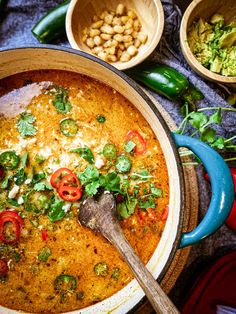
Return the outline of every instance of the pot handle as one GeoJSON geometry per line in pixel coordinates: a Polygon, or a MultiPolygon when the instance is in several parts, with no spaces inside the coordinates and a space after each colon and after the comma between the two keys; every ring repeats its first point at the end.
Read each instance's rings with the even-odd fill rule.
{"type": "Polygon", "coordinates": [[[213,149],[208,145],[194,138],[188,136],[173,134],[172,135],[177,147],[185,147],[191,150],[194,154],[200,158],[209,175],[212,189],[212,195],[209,207],[203,219],[195,229],[189,232],[183,233],[180,241],[179,248],[182,248],[196,243],[214,233],[222,225],[229,215],[234,199],[234,187],[232,177],[229,168],[221,156],[213,149]]]}

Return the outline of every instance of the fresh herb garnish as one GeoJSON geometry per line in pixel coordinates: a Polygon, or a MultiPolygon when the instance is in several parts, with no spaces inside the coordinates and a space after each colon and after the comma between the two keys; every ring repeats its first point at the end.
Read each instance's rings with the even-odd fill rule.
{"type": "Polygon", "coordinates": [[[34,190],[37,191],[53,190],[53,189],[49,183],[47,182],[39,182],[34,185],[34,190]]]}
{"type": "Polygon", "coordinates": [[[27,178],[25,171],[26,165],[27,167],[29,153],[27,152],[22,156],[21,161],[21,167],[14,176],[13,178],[16,185],[21,185],[27,178]]]}
{"type": "Polygon", "coordinates": [[[36,163],[38,164],[42,164],[46,159],[44,156],[37,154],[35,158],[36,163]]]}
{"type": "Polygon", "coordinates": [[[150,186],[151,194],[155,197],[161,197],[162,195],[162,189],[158,188],[156,188],[154,184],[150,184],[150,186]]]}
{"type": "Polygon", "coordinates": [[[47,262],[48,258],[50,257],[52,253],[50,248],[48,247],[43,247],[40,251],[38,255],[38,260],[42,262],[47,262]]]}
{"type": "Polygon", "coordinates": [[[90,148],[86,146],[85,147],[71,150],[71,152],[79,154],[80,156],[91,164],[95,163],[94,162],[94,157],[92,152],[90,148]]]}
{"type": "Polygon", "coordinates": [[[13,199],[8,198],[7,201],[7,203],[14,207],[19,207],[20,205],[18,203],[17,199],[13,198],[13,199]]]}
{"type": "Polygon", "coordinates": [[[82,173],[78,173],[78,176],[80,180],[82,185],[85,186],[85,190],[86,192],[89,196],[93,196],[97,194],[99,188],[102,187],[106,190],[112,191],[115,192],[120,192],[120,178],[117,174],[116,172],[111,172],[106,175],[100,175],[98,170],[94,167],[90,165],[85,169],[86,170],[82,173]]]}
{"type": "Polygon", "coordinates": [[[66,216],[66,212],[63,209],[64,201],[58,201],[56,200],[51,206],[48,213],[48,217],[51,222],[53,222],[58,221],[62,219],[66,216]]]}
{"type": "MultiPolygon", "coordinates": [[[[211,147],[220,150],[224,150],[232,152],[236,152],[236,144],[233,143],[233,141],[236,137],[236,136],[227,139],[222,136],[217,137],[216,132],[210,125],[215,124],[221,124],[222,118],[221,111],[227,111],[236,112],[236,109],[216,107],[212,107],[200,108],[196,112],[192,112],[188,113],[188,107],[186,103],[184,106],[187,110],[181,110],[186,112],[186,115],[179,127],[175,132],[179,134],[184,134],[184,133],[189,122],[196,130],[190,135],[192,137],[198,135],[201,141],[208,143],[211,147]],[[215,110],[217,111],[208,117],[203,111],[211,111],[215,110]]],[[[186,156],[194,153],[184,151],[180,153],[182,156],[186,156]]],[[[230,159],[235,160],[236,158],[230,159]]],[[[196,160],[199,161],[199,159],[196,160]]]]}
{"type": "Polygon", "coordinates": [[[143,170],[139,172],[133,172],[131,175],[131,179],[136,180],[138,179],[142,181],[148,181],[146,180],[150,179],[154,177],[146,170],[143,170]]]}
{"type": "Polygon", "coordinates": [[[37,131],[36,127],[33,125],[36,120],[36,119],[32,114],[25,112],[21,114],[20,117],[17,122],[17,126],[18,130],[20,133],[22,137],[31,136],[35,135],[37,131]]]}
{"type": "Polygon", "coordinates": [[[140,199],[138,199],[138,201],[139,207],[144,209],[151,208],[155,208],[155,203],[154,198],[151,194],[148,198],[148,200],[143,201],[140,199]]]}
{"type": "Polygon", "coordinates": [[[71,111],[72,107],[71,104],[68,99],[68,90],[60,86],[53,86],[53,89],[49,92],[54,95],[54,99],[52,102],[58,113],[65,114],[71,111]]]}
{"type": "Polygon", "coordinates": [[[20,185],[27,179],[26,172],[25,174],[24,168],[20,168],[14,176],[14,180],[15,184],[19,186],[20,185]]]}
{"type": "Polygon", "coordinates": [[[32,184],[34,184],[40,181],[45,178],[46,178],[46,174],[43,172],[39,172],[41,173],[38,173],[34,175],[32,180],[32,184]]]}

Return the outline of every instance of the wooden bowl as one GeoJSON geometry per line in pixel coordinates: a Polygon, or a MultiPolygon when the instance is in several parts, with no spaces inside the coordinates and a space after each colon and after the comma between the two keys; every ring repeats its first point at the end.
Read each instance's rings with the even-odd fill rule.
{"type": "Polygon", "coordinates": [[[125,5],[127,9],[133,9],[137,15],[142,25],[141,31],[147,34],[148,38],[147,42],[139,47],[137,55],[131,58],[130,61],[124,62],[119,62],[121,61],[110,63],[120,70],[128,69],[140,63],[150,55],[156,47],[161,38],[164,26],[164,15],[162,5],[160,0],[125,0],[119,1],[99,0],[72,0],[67,11],[66,22],[66,30],[68,39],[72,48],[84,51],[92,55],[91,49],[83,43],[82,38],[84,29],[92,24],[93,15],[100,15],[105,10],[111,11],[112,9],[114,12],[118,4],[121,3],[125,5]]]}
{"type": "Polygon", "coordinates": [[[182,19],[180,30],[180,38],[181,48],[184,56],[191,68],[195,71],[201,76],[207,79],[223,83],[236,83],[236,77],[229,77],[217,74],[212,72],[203,66],[195,57],[191,51],[188,44],[187,39],[187,31],[193,22],[201,17],[207,20],[215,13],[219,13],[223,15],[225,19],[226,23],[236,22],[236,0],[193,0],[185,12],[182,19]]]}

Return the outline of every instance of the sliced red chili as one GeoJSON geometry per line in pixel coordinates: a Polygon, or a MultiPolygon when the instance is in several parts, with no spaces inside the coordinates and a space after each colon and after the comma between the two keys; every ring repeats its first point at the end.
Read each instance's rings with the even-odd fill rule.
{"type": "Polygon", "coordinates": [[[7,260],[3,259],[0,259],[0,275],[2,276],[7,274],[9,270],[8,263],[7,265],[7,260]]]}
{"type": "Polygon", "coordinates": [[[136,145],[133,150],[135,154],[140,155],[144,154],[145,153],[147,148],[147,144],[145,140],[139,132],[135,130],[132,130],[128,132],[126,138],[127,141],[132,139],[132,140],[136,145]]]}
{"type": "Polygon", "coordinates": [[[168,218],[169,210],[169,205],[166,205],[164,209],[160,218],[160,220],[164,221],[165,220],[168,218]]]}
{"type": "Polygon", "coordinates": [[[81,185],[79,180],[75,174],[73,173],[71,174],[69,174],[62,178],[59,184],[58,189],[60,189],[60,187],[65,186],[75,187],[81,189],[81,185]]]}
{"type": "Polygon", "coordinates": [[[15,218],[7,216],[0,218],[0,241],[1,241],[7,244],[14,244],[18,242],[20,237],[20,226],[19,222],[15,218]]]}
{"type": "Polygon", "coordinates": [[[73,202],[79,200],[82,196],[82,192],[80,188],[71,186],[61,185],[59,186],[58,192],[60,196],[63,200],[65,200],[69,202],[73,202]]]}
{"type": "Polygon", "coordinates": [[[66,168],[61,168],[57,170],[53,173],[53,174],[51,178],[50,182],[52,186],[52,187],[57,188],[58,188],[60,182],[64,177],[65,176],[69,174],[73,174],[73,173],[70,169],[66,168]]]}
{"type": "Polygon", "coordinates": [[[24,224],[24,222],[22,218],[20,217],[18,212],[14,210],[4,210],[4,211],[0,213],[0,222],[2,218],[5,217],[13,218],[18,221],[18,222],[21,228],[24,224]]]}
{"type": "Polygon", "coordinates": [[[47,229],[42,229],[41,233],[42,237],[42,240],[45,241],[46,241],[47,237],[47,229]]]}

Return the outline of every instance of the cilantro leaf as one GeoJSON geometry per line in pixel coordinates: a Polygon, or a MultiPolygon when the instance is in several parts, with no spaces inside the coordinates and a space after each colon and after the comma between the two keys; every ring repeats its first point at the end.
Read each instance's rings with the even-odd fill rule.
{"type": "Polygon", "coordinates": [[[18,203],[17,199],[13,198],[13,199],[8,198],[7,201],[7,203],[14,207],[19,207],[20,205],[18,203]]]}
{"type": "Polygon", "coordinates": [[[42,164],[46,159],[44,156],[37,154],[35,158],[36,163],[38,164],[42,164]]]}
{"type": "Polygon", "coordinates": [[[94,157],[92,152],[90,148],[85,145],[85,147],[71,150],[71,152],[76,153],[77,153],[83,158],[91,164],[95,163],[94,162],[94,157]]]}
{"type": "Polygon", "coordinates": [[[161,197],[162,195],[162,189],[158,188],[156,188],[154,184],[152,184],[150,185],[151,193],[154,197],[161,197]]]}
{"type": "Polygon", "coordinates": [[[93,196],[97,194],[98,190],[98,189],[100,186],[99,181],[95,181],[93,182],[92,182],[86,185],[85,190],[89,196],[93,196]]]}
{"type": "Polygon", "coordinates": [[[204,128],[200,135],[202,141],[204,142],[213,143],[216,139],[216,131],[214,129],[210,128],[206,128],[205,130],[204,128]]]}
{"type": "Polygon", "coordinates": [[[189,121],[192,126],[198,129],[200,129],[203,125],[207,123],[208,119],[208,118],[204,113],[200,112],[191,112],[190,116],[190,120],[189,121]]]}
{"type": "Polygon", "coordinates": [[[221,124],[222,122],[221,109],[218,109],[215,113],[210,116],[209,121],[210,123],[214,123],[221,124]]]}
{"type": "Polygon", "coordinates": [[[155,202],[153,196],[151,196],[153,195],[149,196],[148,200],[144,201],[143,201],[140,199],[138,199],[138,203],[140,207],[141,208],[145,209],[150,208],[155,208],[155,202]]]}
{"type": "Polygon", "coordinates": [[[19,186],[20,185],[27,179],[26,172],[25,174],[24,168],[20,168],[14,176],[14,178],[13,176],[15,184],[19,186]]]}
{"type": "Polygon", "coordinates": [[[132,141],[131,140],[129,141],[125,144],[125,150],[127,153],[131,153],[135,147],[137,145],[132,141]]]}
{"type": "Polygon", "coordinates": [[[120,217],[121,218],[125,219],[129,217],[134,213],[136,206],[138,202],[138,200],[133,197],[130,197],[127,201],[120,203],[118,203],[117,208],[118,213],[120,217]]]}
{"type": "Polygon", "coordinates": [[[85,185],[92,182],[93,181],[97,180],[99,178],[99,174],[98,170],[94,167],[90,165],[85,169],[86,170],[82,173],[78,173],[78,176],[80,180],[82,185],[85,185]]]}
{"type": "Polygon", "coordinates": [[[46,178],[46,176],[44,172],[42,172],[35,174],[33,177],[32,184],[34,184],[45,178],[46,178]]]}
{"type": "Polygon", "coordinates": [[[52,102],[55,108],[57,109],[58,113],[65,114],[71,111],[72,107],[71,104],[68,99],[68,90],[60,86],[54,86],[52,90],[51,89],[51,93],[55,95],[54,99],[52,102]]]}
{"type": "Polygon", "coordinates": [[[45,182],[39,182],[34,185],[34,190],[37,191],[53,190],[53,189],[49,183],[45,182]]]}
{"type": "Polygon", "coordinates": [[[64,201],[57,201],[52,204],[48,213],[48,217],[51,222],[54,222],[62,219],[66,216],[66,212],[63,209],[64,201]]]}
{"type": "Polygon", "coordinates": [[[212,144],[211,142],[211,147],[222,150],[223,149],[225,148],[225,139],[221,136],[219,136],[212,144]]]}
{"type": "Polygon", "coordinates": [[[135,172],[131,175],[131,179],[135,180],[140,179],[142,181],[146,181],[151,178],[154,177],[146,170],[142,170],[142,171],[135,173],[135,172]]]}
{"type": "Polygon", "coordinates": [[[34,125],[33,124],[36,120],[36,119],[32,114],[25,112],[21,114],[20,117],[17,122],[17,126],[18,130],[20,133],[22,137],[31,136],[35,135],[37,131],[34,125]]]}
{"type": "Polygon", "coordinates": [[[110,172],[105,176],[100,176],[100,180],[99,178],[100,185],[104,187],[105,189],[106,190],[116,192],[121,192],[120,185],[120,178],[117,173],[113,171],[114,172],[110,172]]]}

